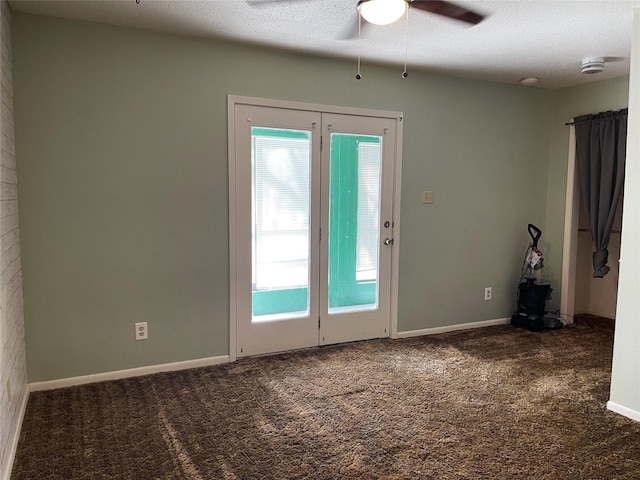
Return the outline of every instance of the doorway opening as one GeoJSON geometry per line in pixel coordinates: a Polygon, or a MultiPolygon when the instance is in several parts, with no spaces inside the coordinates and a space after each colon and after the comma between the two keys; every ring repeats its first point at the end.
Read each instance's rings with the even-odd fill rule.
{"type": "Polygon", "coordinates": [[[592,278],[592,255],[593,249],[587,216],[581,197],[580,184],[577,171],[575,144],[575,128],[570,126],[565,215],[562,276],[561,311],[573,318],[577,316],[592,317],[614,321],[616,312],[622,217],[622,195],[619,201],[609,243],[609,265],[611,269],[604,278],[592,278]]]}

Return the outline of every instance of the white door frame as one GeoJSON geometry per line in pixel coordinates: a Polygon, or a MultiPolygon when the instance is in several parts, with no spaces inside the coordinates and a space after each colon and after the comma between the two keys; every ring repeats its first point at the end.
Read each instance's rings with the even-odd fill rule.
{"type": "Polygon", "coordinates": [[[237,215],[235,202],[236,188],[235,156],[236,158],[234,131],[236,105],[247,105],[298,110],[316,111],[330,113],[389,118],[394,120],[396,124],[396,132],[395,159],[393,185],[393,220],[394,242],[392,255],[390,309],[390,338],[397,338],[398,284],[399,247],[400,243],[400,196],[402,162],[403,116],[402,112],[395,112],[306,103],[232,95],[228,95],[227,99],[228,133],[228,159],[229,199],[229,290],[230,294],[229,315],[229,360],[234,362],[237,358],[237,310],[236,306],[237,290],[237,254],[236,243],[237,215]]]}
{"type": "Polygon", "coordinates": [[[575,127],[570,124],[569,145],[569,150],[567,164],[567,179],[565,211],[561,289],[561,312],[567,315],[570,323],[573,323],[573,319],[575,303],[575,284],[577,257],[577,250],[580,192],[576,168],[575,141],[575,127]]]}

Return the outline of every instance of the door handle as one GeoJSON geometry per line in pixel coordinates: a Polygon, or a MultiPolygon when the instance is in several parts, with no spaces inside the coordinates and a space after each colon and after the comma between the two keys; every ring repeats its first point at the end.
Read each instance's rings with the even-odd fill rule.
{"type": "Polygon", "coordinates": [[[392,246],[394,244],[394,240],[391,238],[385,238],[383,241],[384,245],[388,246],[392,246]]]}

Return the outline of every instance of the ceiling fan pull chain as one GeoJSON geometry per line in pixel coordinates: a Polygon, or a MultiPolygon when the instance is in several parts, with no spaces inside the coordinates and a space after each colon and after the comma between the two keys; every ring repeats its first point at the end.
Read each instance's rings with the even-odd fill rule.
{"type": "Polygon", "coordinates": [[[360,11],[358,11],[358,43],[357,64],[357,73],[355,78],[358,80],[362,78],[360,73],[361,55],[361,25],[362,17],[360,11]]]}
{"type": "Polygon", "coordinates": [[[405,21],[405,57],[404,70],[402,74],[403,79],[408,77],[407,67],[408,51],[408,29],[409,19],[408,20],[409,13],[409,3],[406,4],[405,21]]]}

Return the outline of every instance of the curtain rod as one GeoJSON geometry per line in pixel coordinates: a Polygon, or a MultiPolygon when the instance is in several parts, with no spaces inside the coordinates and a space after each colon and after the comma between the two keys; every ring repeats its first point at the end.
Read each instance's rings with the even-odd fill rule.
{"type": "Polygon", "coordinates": [[[574,125],[577,123],[588,121],[592,120],[591,116],[587,118],[583,118],[582,120],[574,120],[565,123],[565,126],[574,125]]]}
{"type": "Polygon", "coordinates": [[[592,120],[594,116],[595,117],[602,114],[611,114],[612,116],[616,114],[625,113],[628,109],[629,108],[624,108],[622,109],[617,111],[613,111],[603,112],[596,114],[586,115],[584,116],[588,118],[584,118],[580,120],[573,120],[564,124],[565,126],[574,125],[577,123],[592,120]]]}
{"type": "Polygon", "coordinates": [[[564,124],[565,126],[574,125],[579,122],[589,121],[591,119],[589,118],[581,120],[574,120],[570,122],[567,122],[564,124]]]}

